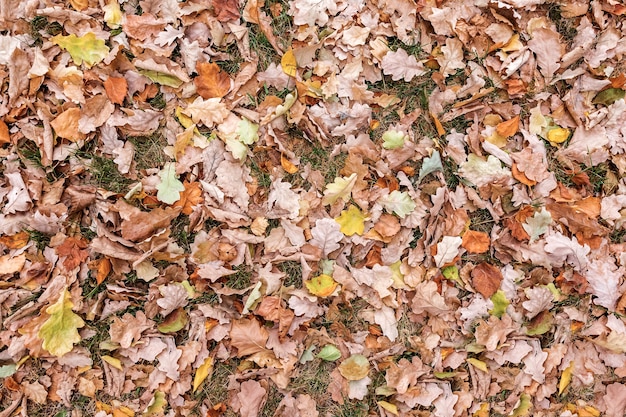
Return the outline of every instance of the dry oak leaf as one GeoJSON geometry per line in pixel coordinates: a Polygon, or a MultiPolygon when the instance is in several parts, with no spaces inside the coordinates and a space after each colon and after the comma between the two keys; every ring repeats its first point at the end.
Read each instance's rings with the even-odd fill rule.
{"type": "Polygon", "coordinates": [[[135,317],[129,313],[124,314],[123,318],[114,317],[111,325],[109,331],[112,342],[119,343],[122,348],[127,348],[131,347],[133,343],[139,341],[143,332],[153,327],[154,323],[153,321],[148,319],[143,311],[138,310],[135,317]]]}
{"type": "Polygon", "coordinates": [[[477,253],[475,254],[486,252],[489,248],[491,243],[490,238],[488,234],[480,231],[468,230],[463,234],[462,241],[462,247],[466,249],[470,253],[477,253]]]}
{"type": "Polygon", "coordinates": [[[104,84],[106,94],[109,99],[112,103],[122,105],[126,96],[128,89],[128,85],[126,79],[123,77],[108,77],[104,84]]]}
{"type": "Polygon", "coordinates": [[[220,102],[222,99],[217,97],[204,100],[199,95],[192,103],[188,104],[186,108],[182,110],[182,113],[191,117],[194,123],[197,124],[201,123],[210,128],[215,124],[223,122],[230,112],[225,104],[220,102]]]}
{"type": "Polygon", "coordinates": [[[193,80],[198,93],[203,99],[218,98],[224,97],[227,94],[231,87],[231,80],[228,74],[220,69],[218,65],[214,63],[197,63],[196,69],[198,76],[193,80]]]}
{"type": "Polygon", "coordinates": [[[6,236],[0,236],[0,244],[5,245],[9,249],[19,249],[25,246],[29,242],[30,238],[29,234],[23,231],[12,235],[6,236]]]}
{"type": "Polygon", "coordinates": [[[87,136],[79,131],[79,120],[81,117],[81,111],[78,107],[68,109],[59,115],[49,123],[59,137],[75,142],[83,139],[87,136]]]}
{"type": "Polygon", "coordinates": [[[483,262],[475,267],[471,272],[472,282],[472,286],[486,299],[490,298],[499,288],[503,278],[501,271],[496,267],[490,264],[483,262]]]}
{"type": "Polygon", "coordinates": [[[45,311],[49,316],[39,330],[38,335],[43,342],[42,347],[53,355],[59,357],[64,355],[73,349],[73,345],[81,341],[81,337],[77,329],[83,327],[85,324],[81,317],[74,313],[72,309],[74,305],[71,300],[70,294],[65,287],[57,302],[49,306],[45,311]]]}
{"type": "Polygon", "coordinates": [[[260,352],[266,349],[266,343],[269,337],[269,332],[254,318],[252,319],[243,319],[233,321],[230,332],[231,346],[237,348],[237,357],[245,356],[260,352]]]}
{"type": "Polygon", "coordinates": [[[215,18],[220,22],[226,22],[236,20],[240,17],[239,6],[239,0],[212,0],[212,9],[214,12],[215,18]]]}
{"type": "Polygon", "coordinates": [[[60,246],[56,247],[57,254],[61,257],[67,257],[63,262],[63,265],[67,271],[71,271],[78,266],[88,258],[89,253],[86,249],[88,246],[88,242],[82,238],[68,237],[60,246]]]}
{"type": "Polygon", "coordinates": [[[202,203],[203,203],[204,199],[202,195],[202,191],[201,186],[199,182],[194,182],[190,183],[186,181],[183,183],[185,190],[180,193],[180,199],[173,204],[172,208],[181,208],[181,212],[186,215],[190,215],[193,211],[195,207],[202,203]]]}
{"type": "Polygon", "coordinates": [[[150,212],[135,212],[122,222],[121,230],[123,238],[132,241],[141,241],[151,236],[156,230],[166,227],[170,225],[171,220],[177,217],[180,212],[180,208],[171,208],[169,207],[164,209],[160,208],[156,208],[150,212]]]}

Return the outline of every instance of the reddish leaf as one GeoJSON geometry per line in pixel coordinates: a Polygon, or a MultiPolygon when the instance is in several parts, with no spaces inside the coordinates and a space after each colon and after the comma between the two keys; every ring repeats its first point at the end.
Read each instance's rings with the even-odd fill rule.
{"type": "Polygon", "coordinates": [[[463,234],[462,239],[462,247],[466,249],[469,253],[481,253],[485,252],[489,249],[491,241],[489,235],[483,232],[471,230],[468,230],[463,234]]]}
{"type": "Polygon", "coordinates": [[[240,17],[239,6],[239,0],[212,0],[213,8],[216,19],[221,22],[226,22],[238,19],[240,17]]]}
{"type": "Polygon", "coordinates": [[[500,270],[496,267],[490,264],[483,262],[475,267],[471,272],[472,282],[472,286],[481,294],[486,298],[490,298],[499,288],[503,277],[500,270]]]}
{"type": "Polygon", "coordinates": [[[88,242],[81,238],[69,237],[59,246],[56,249],[57,254],[61,257],[66,257],[63,263],[63,265],[67,271],[71,271],[78,266],[88,258],[89,254],[87,250],[88,242]]]}
{"type": "Polygon", "coordinates": [[[198,93],[202,98],[207,99],[225,96],[231,88],[231,80],[227,73],[222,71],[216,63],[200,63],[195,67],[199,75],[193,80],[198,93]]]}
{"type": "Polygon", "coordinates": [[[3,145],[7,143],[10,143],[10,135],[7,124],[2,120],[0,120],[0,145],[3,145]]]}
{"type": "Polygon", "coordinates": [[[202,194],[202,190],[199,182],[194,182],[192,183],[186,182],[183,183],[185,190],[180,193],[180,199],[171,206],[175,208],[180,207],[183,214],[190,215],[194,210],[197,205],[201,204],[204,200],[202,194]]]}
{"type": "Polygon", "coordinates": [[[107,95],[109,99],[112,103],[122,105],[127,94],[128,88],[127,82],[125,78],[121,77],[109,77],[104,83],[105,90],[107,95]]]}

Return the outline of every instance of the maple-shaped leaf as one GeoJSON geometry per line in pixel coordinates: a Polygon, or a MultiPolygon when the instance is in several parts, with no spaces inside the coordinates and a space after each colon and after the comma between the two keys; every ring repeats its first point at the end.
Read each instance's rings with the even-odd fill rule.
{"type": "Polygon", "coordinates": [[[320,248],[324,256],[340,248],[339,242],[345,237],[340,230],[340,225],[333,219],[326,218],[317,220],[315,225],[311,230],[312,238],[310,242],[311,244],[320,248]]]}
{"type": "Polygon", "coordinates": [[[231,88],[231,80],[228,74],[220,69],[220,67],[215,63],[198,63],[196,66],[197,77],[193,80],[198,93],[203,99],[220,98],[225,96],[231,88]]]}
{"type": "Polygon", "coordinates": [[[384,149],[396,149],[401,148],[404,144],[406,139],[409,137],[402,132],[393,129],[385,132],[382,136],[383,141],[383,145],[382,145],[384,149]]]}
{"type": "Polygon", "coordinates": [[[38,333],[38,337],[43,340],[43,348],[53,355],[59,357],[64,355],[72,350],[74,344],[80,342],[81,338],[77,329],[83,327],[85,324],[81,317],[76,314],[72,311],[73,304],[71,300],[69,292],[64,288],[57,302],[45,309],[49,317],[43,324],[38,333]]]}
{"type": "Polygon", "coordinates": [[[491,241],[488,234],[480,231],[468,230],[463,234],[462,241],[462,247],[466,249],[470,253],[481,253],[485,252],[489,249],[491,241]]]}
{"type": "Polygon", "coordinates": [[[326,185],[324,192],[324,196],[321,203],[325,205],[334,204],[337,200],[342,199],[345,203],[350,199],[351,195],[351,191],[357,179],[357,173],[353,173],[348,177],[339,177],[335,178],[334,182],[326,185]]]}
{"type": "Polygon", "coordinates": [[[180,207],[183,214],[188,215],[192,214],[194,208],[203,202],[204,200],[202,193],[202,189],[200,184],[198,181],[190,183],[186,181],[183,184],[185,190],[180,192],[180,199],[174,203],[173,208],[180,207]]]}
{"type": "Polygon", "coordinates": [[[230,333],[231,346],[237,348],[237,357],[246,356],[266,350],[266,343],[269,337],[269,333],[267,329],[260,324],[255,318],[251,319],[247,319],[233,320],[230,333]]]}
{"type": "Polygon", "coordinates": [[[409,82],[416,76],[424,75],[427,72],[422,63],[416,60],[415,56],[411,55],[409,56],[405,50],[400,47],[396,52],[390,51],[385,54],[382,60],[381,67],[385,75],[391,75],[393,81],[398,81],[402,79],[407,82],[409,82]]]}
{"type": "Polygon", "coordinates": [[[397,215],[401,218],[403,218],[414,211],[416,207],[416,205],[407,192],[401,192],[397,190],[394,190],[386,196],[384,196],[378,199],[378,203],[379,203],[389,212],[395,213],[397,215]]]}
{"type": "Polygon", "coordinates": [[[221,98],[217,97],[205,100],[199,96],[181,112],[191,117],[194,123],[201,123],[208,127],[212,127],[217,123],[221,123],[228,116],[229,111],[225,103],[221,103],[221,98]]]}
{"type": "Polygon", "coordinates": [[[462,243],[462,238],[457,236],[444,236],[441,241],[437,245],[437,252],[434,256],[436,266],[440,268],[454,260],[458,254],[459,248],[462,243]]]}
{"type": "Polygon", "coordinates": [[[341,212],[340,216],[336,217],[335,220],[341,226],[340,230],[347,236],[351,236],[355,234],[362,235],[364,231],[364,222],[366,217],[355,205],[351,205],[348,209],[341,212]]]}
{"type": "Polygon", "coordinates": [[[86,249],[88,246],[88,242],[81,238],[69,237],[55,249],[57,253],[60,257],[66,257],[63,263],[64,268],[69,272],[78,266],[88,258],[89,254],[86,249]]]}
{"type": "Polygon", "coordinates": [[[102,61],[109,54],[109,49],[106,45],[104,40],[97,38],[94,33],[89,32],[79,38],[73,34],[67,36],[57,35],[50,39],[53,43],[59,46],[69,52],[74,62],[78,65],[80,65],[84,62],[90,67],[102,61]]]}
{"type": "Polygon", "coordinates": [[[167,204],[173,204],[178,201],[181,197],[180,193],[185,191],[185,187],[182,182],[178,180],[176,173],[176,165],[172,162],[167,162],[159,174],[161,181],[156,187],[157,191],[157,198],[158,200],[167,204]]]}

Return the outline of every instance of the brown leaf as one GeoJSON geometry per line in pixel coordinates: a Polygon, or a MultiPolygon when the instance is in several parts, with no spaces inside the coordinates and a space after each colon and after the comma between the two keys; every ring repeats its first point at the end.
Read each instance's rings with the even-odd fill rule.
{"type": "Polygon", "coordinates": [[[501,271],[496,267],[490,264],[483,262],[476,266],[471,272],[472,282],[472,286],[487,299],[491,297],[499,288],[503,278],[501,271]]]}
{"type": "Polygon", "coordinates": [[[374,228],[381,236],[386,237],[391,237],[396,235],[400,231],[401,227],[399,221],[397,217],[393,215],[384,213],[380,216],[379,220],[374,227],[374,228]]]}
{"type": "Polygon", "coordinates": [[[109,329],[109,332],[112,342],[117,343],[123,348],[128,348],[141,339],[141,335],[144,331],[153,327],[154,323],[152,320],[147,319],[146,315],[141,310],[136,313],[136,317],[129,313],[124,314],[122,318],[114,317],[109,329]]]}
{"type": "Polygon", "coordinates": [[[218,21],[222,22],[226,22],[238,19],[240,17],[239,6],[239,0],[213,0],[212,3],[215,16],[218,21]]]}
{"type": "Polygon", "coordinates": [[[10,135],[8,127],[4,121],[0,119],[0,146],[5,144],[10,143],[10,135]]]}
{"type": "Polygon", "coordinates": [[[11,235],[7,236],[0,236],[0,244],[5,245],[9,249],[18,249],[23,247],[27,244],[30,239],[29,233],[23,231],[16,234],[11,235]]]}
{"type": "Polygon", "coordinates": [[[207,99],[219,97],[220,98],[225,96],[231,88],[231,80],[227,73],[222,71],[216,63],[198,63],[196,67],[199,76],[193,79],[198,93],[202,98],[207,99]]]}
{"type": "Polygon", "coordinates": [[[96,281],[98,285],[102,283],[110,273],[112,268],[110,260],[105,257],[97,260],[90,264],[90,269],[95,272],[96,281]]]}
{"type": "Polygon", "coordinates": [[[65,256],[66,258],[63,263],[63,265],[67,271],[71,271],[78,266],[88,258],[89,253],[86,249],[88,245],[88,242],[82,238],[68,237],[60,246],[56,247],[57,254],[61,257],[65,256]]]}
{"type": "Polygon", "coordinates": [[[7,254],[0,257],[0,275],[12,274],[18,272],[22,270],[25,264],[26,258],[26,254],[22,253],[22,254],[15,256],[10,255],[12,254],[7,254]]]}
{"type": "Polygon", "coordinates": [[[520,120],[519,116],[515,116],[515,117],[507,121],[500,123],[496,126],[496,131],[500,136],[505,137],[510,137],[514,135],[518,131],[519,127],[519,120],[520,120]]]}
{"type": "Polygon", "coordinates": [[[131,214],[128,219],[122,222],[121,230],[123,238],[133,241],[141,241],[149,237],[159,229],[169,226],[170,222],[179,215],[180,209],[168,207],[167,209],[157,208],[149,212],[140,212],[131,214]]]}
{"type": "Polygon", "coordinates": [[[202,195],[202,190],[199,182],[194,182],[190,183],[186,181],[183,183],[185,190],[180,193],[180,199],[171,206],[175,208],[180,207],[183,214],[188,215],[192,214],[196,206],[204,202],[204,199],[202,195]]]}
{"type": "Polygon", "coordinates": [[[130,37],[143,41],[150,37],[156,36],[165,28],[166,24],[163,20],[158,20],[151,14],[146,13],[139,15],[129,14],[125,16],[125,20],[123,26],[124,33],[130,37]]]}
{"type": "Polygon", "coordinates": [[[128,87],[126,79],[122,77],[108,77],[104,84],[105,90],[107,95],[109,99],[112,103],[122,105],[126,96],[128,89],[128,87]]]}
{"type": "Polygon", "coordinates": [[[469,253],[481,253],[485,252],[489,249],[491,241],[489,235],[483,232],[471,230],[468,230],[463,234],[462,239],[462,247],[466,249],[469,253]]]}
{"type": "Polygon", "coordinates": [[[230,333],[231,346],[237,348],[237,357],[245,356],[260,352],[266,349],[266,343],[269,337],[269,332],[254,318],[252,319],[243,319],[233,321],[230,333]]]}
{"type": "Polygon", "coordinates": [[[537,184],[537,181],[529,179],[525,174],[525,173],[520,171],[518,167],[518,164],[514,162],[512,165],[512,176],[521,183],[528,186],[533,186],[537,184]]]}
{"type": "Polygon", "coordinates": [[[84,139],[87,136],[79,131],[79,120],[81,116],[81,110],[76,107],[69,109],[58,115],[55,119],[50,122],[50,124],[58,136],[73,142],[84,139]]]}
{"type": "MultiPolygon", "coordinates": [[[[558,203],[551,203],[546,205],[546,208],[550,213],[553,219],[563,224],[574,234],[581,234],[584,238],[589,239],[595,236],[605,236],[609,231],[596,220],[589,217],[587,213],[572,206],[558,203]]],[[[593,206],[593,202],[591,202],[590,206],[593,206]]]]}

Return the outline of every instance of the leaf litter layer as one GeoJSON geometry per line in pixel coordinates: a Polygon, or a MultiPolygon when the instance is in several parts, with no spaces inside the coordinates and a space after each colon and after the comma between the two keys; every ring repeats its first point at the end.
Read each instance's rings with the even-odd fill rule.
{"type": "Polygon", "coordinates": [[[34,2],[4,0],[0,14],[0,161],[0,379],[0,415],[200,416],[558,416],[623,416],[626,408],[626,301],[624,280],[626,265],[626,132],[624,7],[614,2],[481,1],[362,2],[297,0],[181,2],[175,0],[34,2]]]}

